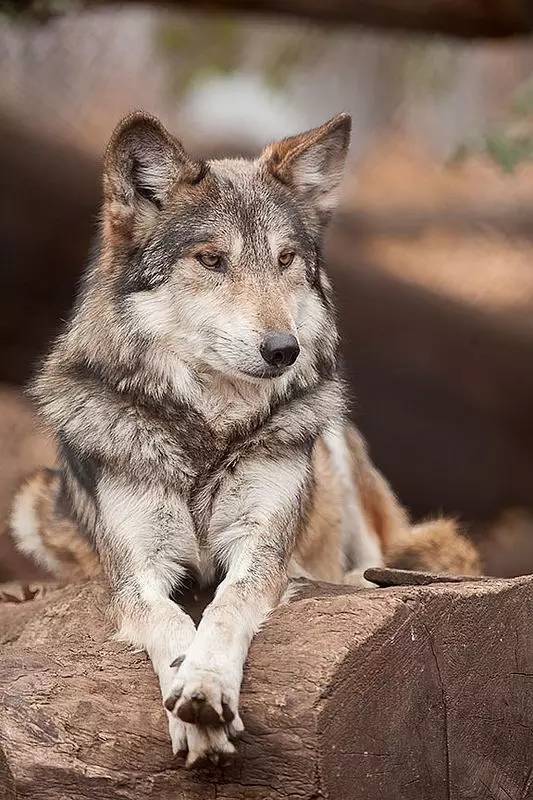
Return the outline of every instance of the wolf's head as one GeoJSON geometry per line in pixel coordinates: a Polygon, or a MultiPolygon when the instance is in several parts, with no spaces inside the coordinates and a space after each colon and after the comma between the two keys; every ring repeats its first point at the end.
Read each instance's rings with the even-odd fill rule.
{"type": "Polygon", "coordinates": [[[176,354],[199,370],[214,370],[236,378],[255,380],[275,377],[319,357],[322,346],[331,349],[332,341],[329,287],[319,261],[322,230],[333,208],[349,142],[350,118],[341,114],[318,128],[271,145],[255,160],[194,161],[155,118],[139,112],[126,117],[115,130],[106,153],[104,177],[103,259],[117,304],[142,336],[176,354]]]}

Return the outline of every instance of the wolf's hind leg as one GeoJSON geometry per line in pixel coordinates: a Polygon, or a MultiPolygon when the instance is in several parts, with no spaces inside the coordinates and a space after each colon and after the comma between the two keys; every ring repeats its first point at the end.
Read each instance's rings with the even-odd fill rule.
{"type": "Polygon", "coordinates": [[[43,468],[28,476],[13,499],[7,530],[10,541],[23,558],[29,559],[28,564],[35,565],[33,570],[28,570],[26,564],[21,565],[25,572],[45,580],[53,578],[60,584],[91,578],[101,571],[100,565],[90,542],[62,507],[62,480],[60,471],[43,468]]]}

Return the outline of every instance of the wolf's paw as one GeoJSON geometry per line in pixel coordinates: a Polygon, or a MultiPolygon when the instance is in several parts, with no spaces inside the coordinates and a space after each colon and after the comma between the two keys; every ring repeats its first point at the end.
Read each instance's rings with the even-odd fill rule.
{"type": "Polygon", "coordinates": [[[236,752],[235,747],[231,741],[231,733],[228,726],[213,728],[206,728],[184,722],[169,712],[167,712],[173,754],[182,753],[186,759],[186,768],[206,766],[210,764],[226,766],[232,762],[236,752]]]}
{"type": "Polygon", "coordinates": [[[226,727],[232,736],[237,736],[243,731],[243,725],[238,712],[238,691],[235,687],[235,682],[226,680],[215,670],[202,668],[190,663],[185,659],[181,665],[170,693],[165,702],[165,708],[186,723],[212,728],[226,727]]]}

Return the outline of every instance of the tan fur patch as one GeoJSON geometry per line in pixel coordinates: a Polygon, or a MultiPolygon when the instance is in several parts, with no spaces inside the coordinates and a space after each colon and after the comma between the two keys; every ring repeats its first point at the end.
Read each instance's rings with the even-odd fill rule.
{"type": "MultiPolygon", "coordinates": [[[[475,546],[461,534],[455,521],[450,519],[438,519],[412,526],[406,512],[399,503],[387,482],[369,459],[364,441],[355,427],[350,425],[345,429],[353,466],[353,478],[358,490],[364,516],[370,531],[378,537],[387,565],[399,568],[449,574],[477,575],[480,571],[480,558],[475,546]]],[[[341,509],[345,499],[329,452],[323,441],[318,440],[313,457],[313,491],[309,515],[295,552],[295,558],[306,573],[318,580],[343,582],[342,521],[341,509]]]]}
{"type": "Polygon", "coordinates": [[[475,546],[461,534],[455,521],[450,519],[435,519],[415,526],[392,542],[386,553],[386,564],[397,568],[444,574],[467,575],[480,575],[480,558],[475,546]]]}
{"type": "Polygon", "coordinates": [[[323,440],[318,440],[313,453],[313,490],[306,524],[299,538],[294,555],[297,562],[315,579],[338,583],[342,582],[343,572],[341,513],[342,497],[340,484],[334,471],[331,456],[323,440]]]}
{"type": "Polygon", "coordinates": [[[353,470],[354,480],[359,489],[363,512],[369,526],[376,534],[381,542],[382,548],[386,549],[393,540],[408,528],[409,524],[408,516],[398,501],[386,480],[370,461],[363,438],[355,426],[351,425],[347,427],[347,439],[353,461],[353,470]]]}
{"type": "Polygon", "coordinates": [[[50,470],[40,470],[28,478],[15,498],[11,520],[12,536],[18,548],[27,555],[31,555],[37,563],[42,565],[57,578],[73,581],[94,577],[100,572],[100,566],[96,555],[86,539],[80,534],[76,526],[68,517],[58,514],[56,510],[56,503],[60,485],[58,474],[50,470]]]}

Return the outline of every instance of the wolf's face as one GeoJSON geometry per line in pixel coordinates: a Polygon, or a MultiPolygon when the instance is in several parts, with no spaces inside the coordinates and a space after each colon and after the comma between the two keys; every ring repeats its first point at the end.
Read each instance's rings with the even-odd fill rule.
{"type": "Polygon", "coordinates": [[[324,223],[333,206],[349,140],[350,118],[341,115],[318,129],[270,146],[258,159],[194,162],[155,119],[136,113],[120,124],[107,150],[105,175],[104,240],[109,256],[117,305],[141,333],[200,370],[213,370],[229,376],[251,380],[279,377],[298,363],[311,363],[322,336],[327,340],[328,283],[320,268],[320,239],[324,223]]]}

